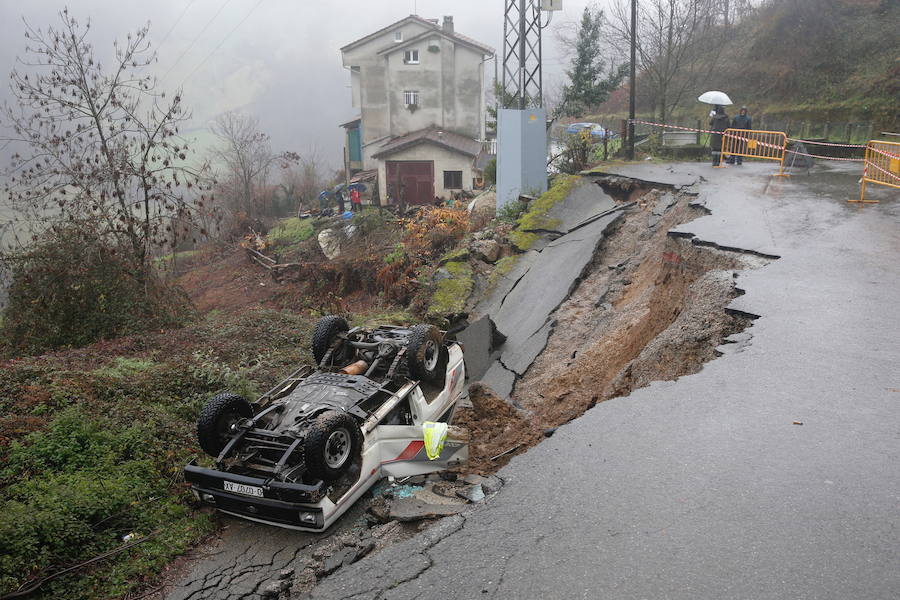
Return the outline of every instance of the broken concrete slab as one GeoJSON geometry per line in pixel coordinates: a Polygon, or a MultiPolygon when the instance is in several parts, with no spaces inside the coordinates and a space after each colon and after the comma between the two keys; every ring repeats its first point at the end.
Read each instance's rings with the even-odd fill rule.
{"type": "Polygon", "coordinates": [[[485,315],[469,325],[463,330],[456,334],[456,339],[464,345],[466,372],[471,381],[480,380],[490,367],[495,357],[495,352],[505,339],[498,331],[494,323],[489,316],[485,315]]]}
{"type": "Polygon", "coordinates": [[[392,502],[390,508],[390,517],[395,520],[403,522],[415,521],[443,517],[457,514],[465,508],[466,504],[431,504],[423,502],[415,498],[403,498],[392,502]]]}
{"type": "MultiPolygon", "coordinates": [[[[585,268],[591,261],[598,246],[611,226],[621,218],[621,213],[617,212],[606,216],[552,242],[532,259],[530,267],[503,299],[498,311],[492,315],[498,330],[507,335],[507,341],[501,349],[500,359],[502,366],[518,375],[522,375],[546,345],[551,328],[550,315],[570,294],[579,280],[585,268]]],[[[498,383],[506,383],[510,377],[493,367],[488,371],[498,383]]],[[[506,396],[489,382],[485,381],[502,397],[506,396]]]]}
{"type": "Polygon", "coordinates": [[[558,224],[552,228],[562,234],[567,233],[593,215],[599,214],[616,207],[616,203],[613,198],[606,194],[594,179],[584,178],[574,186],[564,201],[553,206],[547,213],[547,219],[558,224]]]}
{"type": "Polygon", "coordinates": [[[679,189],[693,186],[701,180],[701,167],[696,163],[678,163],[670,165],[664,165],[649,163],[637,163],[621,165],[606,165],[585,174],[595,177],[610,175],[635,179],[643,184],[651,186],[664,186],[679,189]]]}
{"type": "Polygon", "coordinates": [[[499,360],[494,360],[494,362],[480,380],[480,382],[491,389],[495,394],[501,398],[507,398],[511,395],[516,381],[516,373],[507,369],[501,364],[499,360]]]}

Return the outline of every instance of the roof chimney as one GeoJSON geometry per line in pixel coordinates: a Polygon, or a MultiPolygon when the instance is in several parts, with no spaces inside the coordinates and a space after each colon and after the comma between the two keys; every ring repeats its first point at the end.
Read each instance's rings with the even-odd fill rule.
{"type": "Polygon", "coordinates": [[[453,16],[443,16],[443,31],[448,34],[453,34],[454,30],[453,16]]]}

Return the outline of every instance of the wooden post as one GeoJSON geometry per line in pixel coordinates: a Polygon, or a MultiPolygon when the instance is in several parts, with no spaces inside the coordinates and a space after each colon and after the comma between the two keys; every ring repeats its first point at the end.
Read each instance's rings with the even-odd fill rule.
{"type": "Polygon", "coordinates": [[[608,161],[609,156],[608,153],[608,148],[609,130],[604,127],[604,137],[603,141],[604,153],[604,161],[608,161]]]}
{"type": "Polygon", "coordinates": [[[823,136],[823,139],[828,140],[830,124],[830,122],[826,122],[824,126],[823,136]]]}
{"type": "Polygon", "coordinates": [[[696,124],[696,128],[698,131],[696,133],[696,144],[700,146],[701,140],[701,133],[699,130],[702,129],[701,124],[701,120],[697,118],[696,124]]]}

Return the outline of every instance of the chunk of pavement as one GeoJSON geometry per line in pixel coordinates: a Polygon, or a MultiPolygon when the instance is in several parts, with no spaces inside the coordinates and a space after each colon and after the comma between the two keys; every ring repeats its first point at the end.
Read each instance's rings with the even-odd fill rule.
{"type": "Polygon", "coordinates": [[[481,377],[480,382],[491,389],[498,397],[505,399],[510,396],[514,387],[516,379],[516,374],[505,368],[497,359],[490,367],[485,374],[481,377]]]}
{"type": "Polygon", "coordinates": [[[500,246],[498,242],[491,239],[485,240],[476,240],[471,244],[470,249],[473,255],[479,259],[492,264],[498,260],[500,253],[500,246]]]}
{"type": "Polygon", "coordinates": [[[745,331],[732,334],[723,339],[728,343],[742,343],[749,342],[752,338],[752,334],[745,331]]]}
{"type": "MultiPolygon", "coordinates": [[[[522,376],[546,345],[550,330],[549,319],[552,312],[568,297],[612,225],[622,218],[621,212],[615,212],[558,239],[543,249],[534,260],[531,267],[513,289],[508,293],[499,309],[491,315],[498,329],[509,336],[501,352],[502,365],[522,376]]],[[[501,390],[489,383],[502,398],[501,390]]],[[[494,376],[499,379],[500,374],[495,372],[494,376]]]]}
{"type": "Polygon", "coordinates": [[[390,512],[390,517],[398,521],[405,522],[416,521],[426,519],[432,519],[456,514],[464,508],[466,504],[430,504],[424,503],[414,498],[404,498],[391,503],[390,512]]]}
{"type": "Polygon", "coordinates": [[[498,492],[502,488],[503,484],[503,480],[495,475],[491,475],[486,478],[481,484],[482,489],[486,495],[490,495],[498,492]]]}
{"type": "Polygon", "coordinates": [[[468,474],[463,478],[463,482],[471,485],[475,485],[483,483],[486,479],[485,477],[477,474],[468,474]]]}
{"type": "Polygon", "coordinates": [[[616,207],[614,199],[604,192],[595,180],[585,178],[573,187],[563,202],[557,203],[547,212],[547,219],[557,224],[552,228],[564,233],[569,231],[586,220],[597,214],[616,207]]]}
{"type": "Polygon", "coordinates": [[[282,585],[283,581],[272,581],[263,586],[259,594],[264,598],[277,598],[284,591],[282,585]]]}
{"type": "Polygon", "coordinates": [[[456,492],[460,487],[459,483],[442,481],[434,484],[431,488],[433,493],[446,498],[456,498],[456,492]]]}
{"type": "Polygon", "coordinates": [[[485,494],[481,484],[475,484],[477,485],[472,485],[462,488],[456,492],[458,496],[470,502],[475,503],[483,501],[485,497],[485,494]]]}
{"type": "Polygon", "coordinates": [[[548,438],[553,436],[557,430],[556,426],[550,428],[545,428],[543,431],[543,435],[548,438]]]}
{"type": "Polygon", "coordinates": [[[472,382],[478,380],[487,372],[491,365],[495,351],[505,338],[497,329],[490,316],[486,315],[472,323],[456,334],[456,339],[465,346],[464,358],[466,366],[466,373],[472,382]]]}
{"type": "Polygon", "coordinates": [[[278,575],[278,580],[285,580],[289,578],[294,575],[295,571],[293,568],[287,568],[281,570],[278,575]]]}
{"type": "Polygon", "coordinates": [[[320,578],[325,577],[333,573],[343,566],[351,564],[354,562],[358,554],[358,550],[354,548],[344,548],[325,558],[320,568],[316,570],[316,576],[320,578]]]}

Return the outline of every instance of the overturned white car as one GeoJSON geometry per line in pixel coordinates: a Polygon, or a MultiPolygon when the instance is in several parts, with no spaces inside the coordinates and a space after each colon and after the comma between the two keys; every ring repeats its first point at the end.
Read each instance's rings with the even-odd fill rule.
{"type": "Polygon", "coordinates": [[[442,470],[464,462],[468,456],[467,433],[457,428],[433,424],[450,423],[455,410],[466,389],[462,346],[446,340],[438,329],[425,323],[411,328],[384,326],[369,331],[359,328],[350,329],[342,317],[326,316],[316,324],[311,350],[319,368],[302,367],[253,403],[235,394],[218,394],[206,404],[198,420],[198,437],[202,449],[215,458],[215,468],[204,468],[192,462],[185,467],[185,475],[198,499],[229,514],[284,527],[316,531],[325,530],[381,477],[418,475],[442,470]],[[432,461],[426,451],[426,431],[441,433],[431,446],[432,461]]]}

